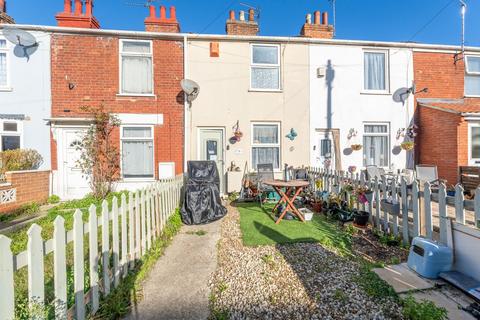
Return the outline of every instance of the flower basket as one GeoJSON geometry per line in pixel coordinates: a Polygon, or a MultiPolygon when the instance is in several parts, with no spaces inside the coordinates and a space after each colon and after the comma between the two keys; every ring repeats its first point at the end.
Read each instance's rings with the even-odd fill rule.
{"type": "Polygon", "coordinates": [[[243,137],[243,133],[240,131],[236,131],[235,130],[234,135],[238,140],[243,137]]]}
{"type": "Polygon", "coordinates": [[[353,151],[358,151],[362,149],[362,145],[360,144],[353,144],[352,143],[351,148],[353,151]]]}
{"type": "Polygon", "coordinates": [[[410,141],[405,142],[401,143],[401,145],[400,145],[403,150],[409,151],[414,149],[414,142],[410,141]]]}

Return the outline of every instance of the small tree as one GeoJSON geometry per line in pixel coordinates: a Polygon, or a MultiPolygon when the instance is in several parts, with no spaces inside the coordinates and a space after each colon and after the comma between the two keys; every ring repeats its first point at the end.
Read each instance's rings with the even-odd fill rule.
{"type": "Polygon", "coordinates": [[[120,166],[119,161],[120,155],[118,149],[112,142],[112,134],[114,130],[120,126],[120,121],[117,117],[106,111],[103,106],[97,107],[82,107],[82,110],[86,112],[92,116],[93,122],[79,147],[81,151],[81,156],[79,162],[80,167],[83,173],[88,176],[90,185],[94,196],[98,198],[102,198],[112,191],[113,183],[118,179],[120,166]]]}

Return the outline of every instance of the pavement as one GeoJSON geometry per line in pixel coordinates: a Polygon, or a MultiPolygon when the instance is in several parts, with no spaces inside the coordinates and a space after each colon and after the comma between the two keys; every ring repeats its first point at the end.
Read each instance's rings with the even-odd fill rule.
{"type": "Polygon", "coordinates": [[[125,319],[130,320],[137,319],[144,320],[155,319],[160,320],[193,319],[197,320],[209,318],[209,297],[210,291],[208,284],[217,264],[217,253],[216,246],[220,236],[220,230],[221,220],[210,224],[198,226],[183,226],[163,255],[152,269],[143,286],[143,298],[138,305],[133,306],[132,311],[125,319]]]}
{"type": "Polygon", "coordinates": [[[445,308],[448,312],[448,318],[454,320],[475,320],[476,318],[461,309],[470,305],[474,300],[456,288],[442,280],[432,280],[424,278],[420,276],[409,268],[405,262],[401,264],[388,266],[384,268],[377,268],[373,270],[381,278],[391,285],[394,289],[401,297],[405,297],[411,295],[418,301],[426,300],[431,301],[439,307],[445,308]]]}

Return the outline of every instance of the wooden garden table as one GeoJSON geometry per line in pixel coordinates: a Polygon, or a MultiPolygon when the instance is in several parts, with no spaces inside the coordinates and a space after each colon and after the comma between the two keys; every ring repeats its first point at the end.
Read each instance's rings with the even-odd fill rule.
{"type": "Polygon", "coordinates": [[[270,186],[280,195],[281,199],[277,203],[272,211],[275,217],[275,212],[279,205],[283,203],[287,204],[277,220],[275,224],[279,224],[289,209],[302,221],[305,221],[303,216],[295,206],[294,201],[303,189],[309,185],[309,181],[299,180],[293,180],[289,181],[279,180],[267,180],[262,183],[270,186]],[[285,188],[287,190],[285,192],[281,189],[285,188]]]}

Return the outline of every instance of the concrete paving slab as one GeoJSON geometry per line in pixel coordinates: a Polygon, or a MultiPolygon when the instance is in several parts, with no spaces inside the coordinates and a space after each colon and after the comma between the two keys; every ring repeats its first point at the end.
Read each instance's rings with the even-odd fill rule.
{"type": "Polygon", "coordinates": [[[193,319],[197,320],[209,318],[209,294],[208,281],[216,268],[217,260],[216,244],[220,238],[220,230],[221,220],[207,225],[195,226],[184,226],[151,271],[143,286],[143,299],[138,305],[134,306],[132,312],[125,319],[131,320],[135,319],[144,320],[156,319],[160,320],[193,319]],[[206,232],[202,234],[196,232],[201,230],[206,232]]]}
{"type": "Polygon", "coordinates": [[[376,268],[372,270],[382,279],[392,286],[397,293],[402,293],[414,290],[421,290],[430,289],[434,287],[434,282],[429,281],[421,277],[416,273],[408,267],[406,263],[401,263],[403,264],[386,266],[385,268],[376,268]]]}

